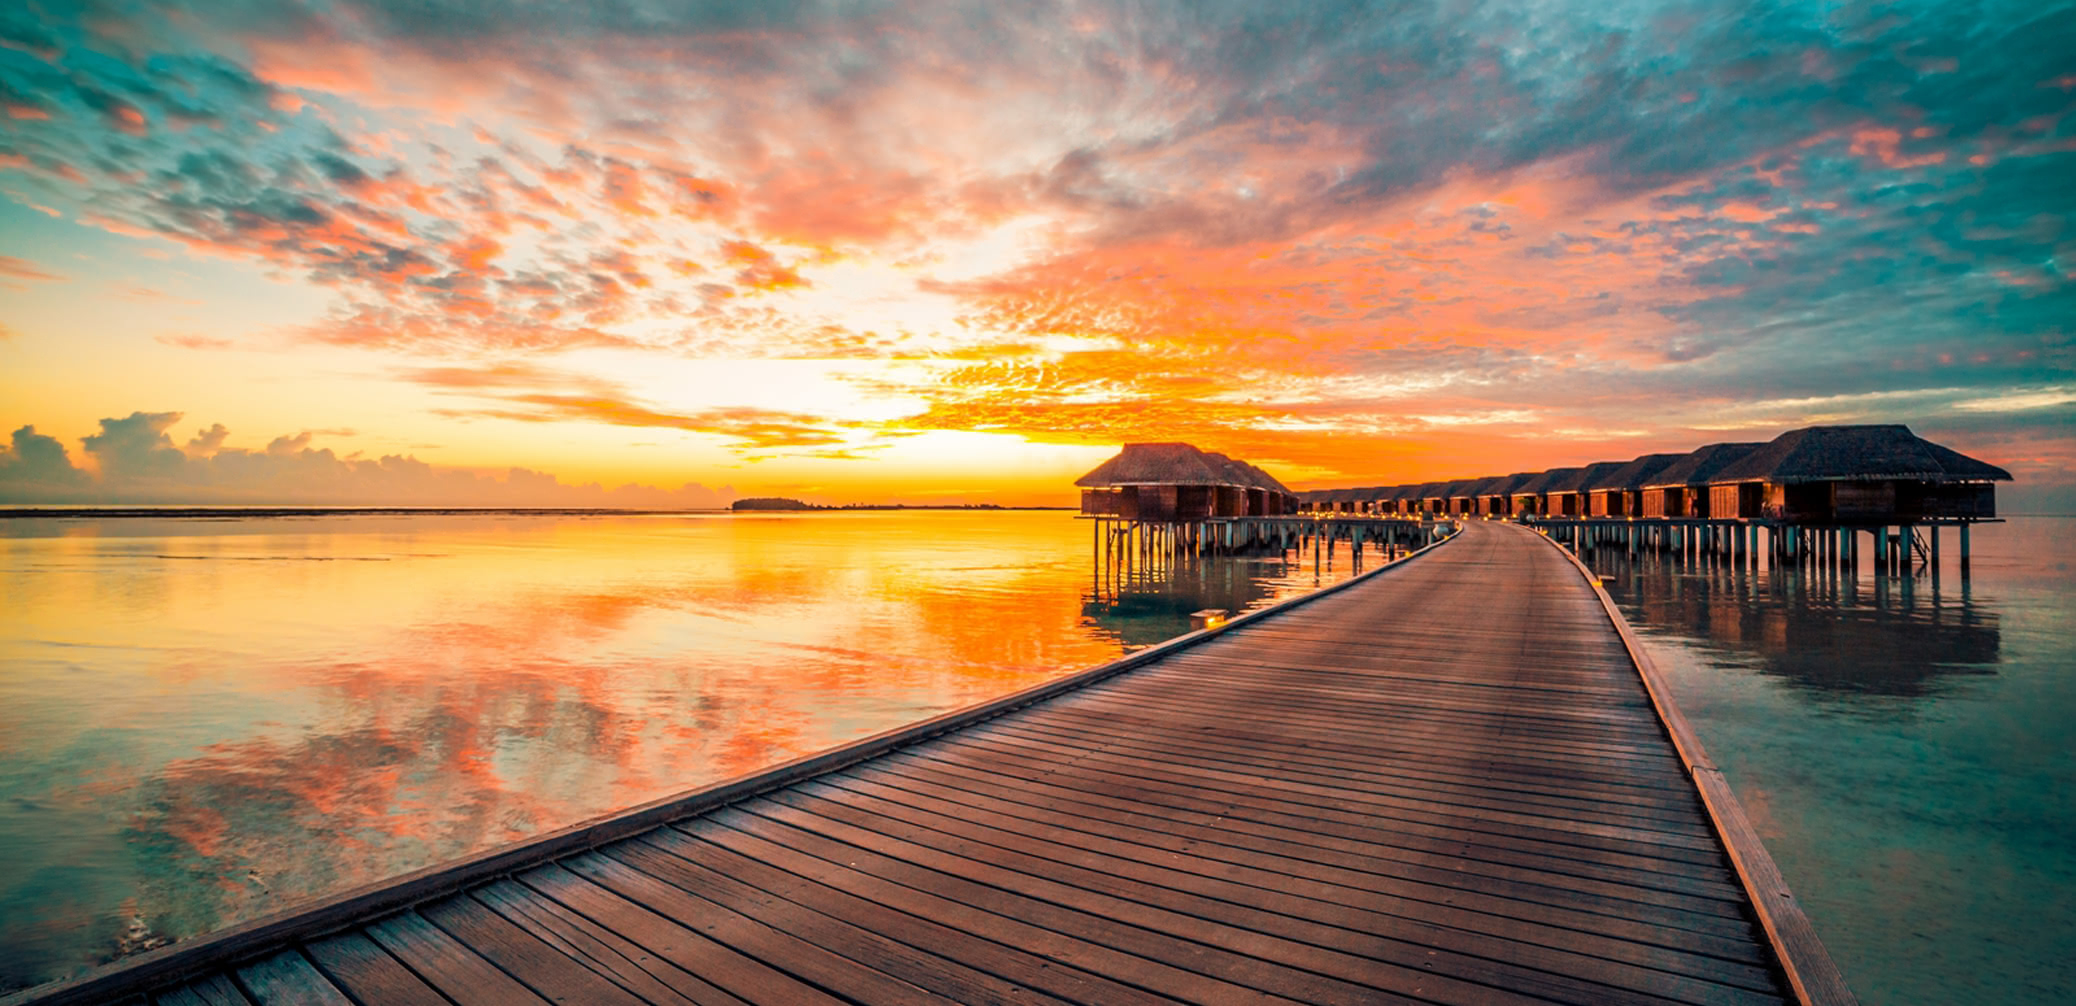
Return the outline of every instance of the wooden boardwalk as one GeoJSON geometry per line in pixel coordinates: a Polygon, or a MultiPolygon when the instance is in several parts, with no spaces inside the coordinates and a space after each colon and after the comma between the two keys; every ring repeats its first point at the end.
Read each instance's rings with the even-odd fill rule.
{"type": "Polygon", "coordinates": [[[127,979],[123,969],[33,993],[24,1001],[148,1001],[152,1003],[828,1003],[841,1002],[1770,1003],[1792,998],[1776,948],[1746,892],[1752,877],[1731,859],[1601,598],[1566,554],[1523,529],[1472,523],[1456,538],[1345,588],[1006,713],[826,771],[810,762],[723,793],[697,814],[589,833],[617,839],[587,849],[582,835],[449,875],[419,874],[415,905],[379,916],[353,913],[382,899],[350,898],[197,947],[164,951],[127,979]]]}

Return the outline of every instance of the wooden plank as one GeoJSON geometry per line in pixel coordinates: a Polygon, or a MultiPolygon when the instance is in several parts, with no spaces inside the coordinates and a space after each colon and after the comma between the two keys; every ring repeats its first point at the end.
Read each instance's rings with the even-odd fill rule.
{"type": "Polygon", "coordinates": [[[304,949],[310,958],[331,981],[355,1000],[362,1003],[396,1004],[400,1006],[446,1006],[447,1000],[361,932],[349,932],[309,942],[304,949]]]}
{"type": "Polygon", "coordinates": [[[838,1004],[840,1000],[778,968],[741,953],[694,929],[703,925],[700,918],[673,919],[657,913],[614,892],[582,878],[557,864],[527,872],[518,878],[526,886],[579,913],[647,951],[747,1001],[765,1003],[838,1004]]]}
{"type": "MultiPolygon", "coordinates": [[[[783,891],[765,891],[737,878],[673,854],[637,838],[602,849],[600,853],[688,893],[718,905],[726,905],[765,925],[898,980],[958,1002],[998,1002],[1021,1001],[1058,1004],[1065,1001],[965,964],[954,956],[941,956],[892,938],[885,932],[866,929],[835,915],[822,913],[783,896],[783,891]]],[[[898,932],[928,943],[896,914],[881,917],[898,932]]],[[[774,878],[795,889],[799,882],[782,876],[774,878]]]]}
{"type": "Polygon", "coordinates": [[[1430,773],[1454,778],[1553,787],[1617,801],[1660,806],[1686,806],[1698,813],[1700,806],[1689,783],[1679,778],[1677,786],[1637,778],[1635,773],[1596,772],[1583,763],[1557,764],[1545,759],[1533,762],[1500,756],[1483,744],[1452,751],[1431,746],[1372,749],[1362,753],[1268,734],[1251,723],[1244,727],[1210,718],[1188,721],[1166,716],[1115,717],[1107,711],[1080,706],[1070,710],[1025,713],[1021,718],[1036,726],[1074,730],[1086,736],[1106,736],[1117,742],[1195,746],[1216,744],[1252,763],[1341,774],[1430,773]]]}
{"type": "Polygon", "coordinates": [[[949,1003],[955,1001],[766,925],[724,905],[701,898],[617,860],[596,852],[566,859],[563,867],[664,917],[688,922],[711,938],[766,961],[835,994],[852,1000],[949,1003]]]}
{"type": "MultiPolygon", "coordinates": [[[[1578,781],[1645,792],[1693,796],[1691,782],[1677,770],[1676,759],[1657,759],[1664,767],[1645,772],[1639,763],[1603,769],[1595,758],[1564,758],[1536,748],[1516,752],[1487,738],[1475,751],[1441,752],[1433,742],[1416,742],[1397,732],[1375,737],[1336,737],[1331,744],[1273,729],[1252,719],[1228,722],[1216,728],[1222,736],[1268,753],[1313,759],[1325,763],[1348,763],[1381,767],[1400,764],[1447,764],[1516,776],[1578,781]]],[[[1169,730],[1174,718],[1155,710],[1100,706],[1077,702],[1071,712],[1040,707],[1048,715],[1071,720],[1118,734],[1169,730]]],[[[1199,725],[1198,730],[1213,729],[1208,725],[1199,725]]],[[[1025,714],[1038,718],[1036,709],[1025,714]]]]}
{"type": "Polygon", "coordinates": [[[1154,773],[1135,772],[1131,765],[1090,765],[1095,756],[1054,761],[1025,749],[978,744],[968,753],[963,737],[957,746],[933,747],[933,753],[946,752],[977,761],[985,756],[999,759],[998,764],[1021,763],[1047,765],[1052,773],[1100,787],[1122,783],[1155,791],[1193,797],[1209,792],[1222,794],[1233,806],[1358,827],[1428,827],[1482,841],[1522,842],[1544,847],[1547,854],[1596,859],[1611,855],[1663,864],[1656,869],[1677,869],[1677,863],[1712,868],[1725,864],[1720,849],[1699,850],[1641,843],[1572,829],[1491,820],[1476,815],[1450,812],[1416,804],[1391,807],[1367,807],[1358,812],[1312,801],[1287,799],[1269,786],[1246,789],[1207,787],[1154,773]]]}
{"type": "Polygon", "coordinates": [[[1568,808],[1643,821],[1664,821],[1705,829],[1700,802],[1691,794],[1669,797],[1643,795],[1561,778],[1546,783],[1456,767],[1441,759],[1424,764],[1375,764],[1365,767],[1322,765],[1266,753],[1246,743],[1229,741],[1219,734],[1187,729],[1188,724],[1171,724],[1171,732],[1155,729],[1127,738],[1060,725],[1019,722],[1014,729],[1000,726],[1000,735],[1067,746],[1098,746],[1121,754],[1129,752],[1153,761],[1180,759],[1228,770],[1269,774],[1312,785],[1343,786],[1380,791],[1388,789],[1467,795],[1504,802],[1508,806],[1545,806],[1561,811],[1568,808]]]}
{"type": "Polygon", "coordinates": [[[1036,782],[1006,785],[1007,779],[983,780],[970,775],[932,769],[927,762],[902,763],[901,776],[969,794],[1027,806],[1054,821],[1084,821],[1097,829],[1117,824],[1230,848],[1255,850],[1309,862],[1477,890],[1531,891],[1541,886],[1575,889],[1619,900],[1670,907],[1743,920],[1741,893],[1725,886],[1699,894],[1547,870],[1481,861],[1457,854],[1454,848],[1399,846],[1377,841],[1302,840],[1300,833],[1257,825],[1220,815],[1164,813],[1155,805],[1116,798],[1119,794],[1079,793],[1036,782]]]}
{"type": "Polygon", "coordinates": [[[227,973],[219,972],[196,980],[187,987],[208,1006],[249,1006],[251,1000],[236,986],[227,973]]]}
{"type": "Polygon", "coordinates": [[[547,1001],[455,938],[412,913],[404,913],[378,921],[364,929],[368,936],[448,998],[463,1006],[493,1006],[547,1001]]]}
{"type": "Polygon", "coordinates": [[[1401,855],[1449,861],[1452,869],[1475,871],[1485,868],[1494,876],[1507,876],[1518,870],[1575,877],[1649,890],[1676,892],[1742,905],[1746,898],[1727,868],[1710,871],[1698,867],[1609,854],[1599,858],[1575,858],[1570,850],[1524,842],[1482,841],[1453,830],[1366,821],[1360,826],[1254,810],[1231,802],[1158,792],[1109,779],[1099,783],[1020,765],[949,760],[908,753],[890,759],[925,778],[969,780],[973,785],[995,789],[1014,784],[1029,792],[1055,794],[1061,799],[1117,808],[1136,814],[1231,832],[1249,841],[1271,839],[1288,844],[1379,857],[1401,855]],[[1668,866],[1685,866],[1678,872],[1666,872],[1668,866]]]}
{"type": "MultiPolygon", "coordinates": [[[[735,852],[723,846],[694,839],[691,833],[674,829],[660,829],[637,840],[719,876],[734,878],[878,933],[1020,985],[1066,1001],[1152,1004],[1166,999],[1026,951],[1015,940],[993,941],[943,924],[931,916],[898,909],[735,852]]],[[[900,903],[917,908],[922,900],[880,889],[900,903]]],[[[967,917],[1001,934],[1010,930],[974,915],[967,917]]],[[[817,870],[823,876],[833,876],[833,870],[817,870]]]]}
{"type": "Polygon", "coordinates": [[[1382,983],[1398,974],[1372,974],[1360,959],[1265,937],[1179,912],[1174,912],[1003,866],[985,856],[975,858],[897,839],[841,822],[804,815],[757,801],[743,806],[758,808],[757,815],[733,807],[708,816],[719,823],[782,844],[848,860],[895,883],[948,892],[966,904],[1031,922],[1176,968],[1185,969],[1283,1001],[1330,1004],[1409,1003],[1421,1001],[1382,983]]]}
{"type": "Polygon", "coordinates": [[[465,895],[421,906],[417,913],[551,1002],[578,1002],[614,1006],[639,1006],[642,1001],[567,954],[465,895]]]}
{"type": "MultiPolygon", "coordinates": [[[[1322,807],[1355,807],[1366,813],[1388,813],[1394,810],[1445,814],[1495,825],[1505,825],[1611,840],[1670,851],[1685,851],[1705,859],[1719,853],[1714,837],[1600,821],[1573,820],[1560,815],[1492,806],[1474,801],[1444,803],[1391,792],[1364,793],[1301,785],[1254,773],[1227,772],[1172,763],[1150,764],[1144,760],[1098,752],[1080,756],[1080,762],[1122,775],[1165,781],[1181,780],[1197,788],[1275,792],[1294,804],[1322,807]]],[[[1048,750],[1047,746],[1030,744],[1010,739],[987,738],[1027,752],[1048,750]]]]}
{"type": "Polygon", "coordinates": [[[327,979],[296,949],[287,949],[237,968],[235,972],[237,982],[257,1006],[354,1006],[351,1000],[327,979]]]}
{"type": "MultiPolygon", "coordinates": [[[[1293,995],[1286,966],[1327,976],[1349,985],[1442,1001],[1471,1002],[1515,1001],[1529,995],[1590,1002],[1656,1002],[1663,996],[1515,963],[1518,955],[1543,960],[1547,950],[1509,942],[1503,956],[1489,957],[1415,944],[1348,925],[1360,910],[1308,902],[1302,914],[1287,914],[1256,904],[1281,901],[1269,892],[1250,889],[1232,901],[1159,883],[1161,877],[1141,871],[1136,878],[906,823],[839,804],[800,798],[812,811],[777,803],[794,799],[790,791],[744,805],[763,817],[921,865],[977,879],[1065,907],[1231,949],[1280,967],[1245,979],[1267,991],[1293,995]]],[[[1609,964],[1603,969],[1643,983],[1682,989],[1698,987],[1690,978],[1609,964]]],[[[1708,984],[1711,1001],[1760,1003],[1772,999],[1708,984]]],[[[1375,990],[1350,997],[1336,987],[1292,996],[1311,1000],[1335,991],[1337,1001],[1369,1001],[1375,990]]]]}
{"type": "Polygon", "coordinates": [[[1641,971],[1648,968],[1709,981],[1760,987],[1771,985],[1762,970],[1712,957],[1732,942],[1694,931],[1674,931],[1610,917],[1520,906],[1520,914],[1538,917],[1532,922],[1453,906],[1471,899],[1459,895],[1452,903],[1420,902],[1394,894],[1360,892],[1304,878],[1114,840],[1081,837],[971,809],[953,816],[858,794],[831,801],[815,795],[818,784],[773,795],[771,801],[940,848],[986,846],[999,862],[1013,855],[1033,868],[1071,874],[1110,889],[1122,881],[1138,901],[1166,903],[1176,891],[1203,917],[1231,921],[1246,917],[1257,931],[1293,936],[1314,920],[1404,946],[1402,962],[1414,965],[1438,951],[1457,950],[1497,959],[1563,962],[1549,969],[1651,993],[1667,983],[1641,971]]]}
{"type": "Polygon", "coordinates": [[[1052,814],[1001,796],[954,789],[900,775],[859,773],[826,780],[828,785],[977,822],[983,821],[1019,834],[1044,834],[1063,844],[1089,842],[1118,842],[1152,850],[1184,852],[1211,862],[1417,902],[1428,902],[1523,919],[1553,918],[1576,924],[1586,921],[1569,913],[1605,914],[1620,919],[1739,938],[1750,936],[1747,923],[1740,915],[1684,910],[1642,900],[1590,894],[1572,886],[1480,881],[1467,875],[1396,868],[1391,861],[1354,856],[1334,864],[1284,854],[1257,843],[1225,844],[1200,831],[1171,826],[1146,828],[1101,813],[1052,814]]]}
{"type": "Polygon", "coordinates": [[[656,1006],[684,1006],[688,1004],[736,1004],[743,1001],[719,989],[577,913],[512,880],[502,880],[471,891],[469,895],[546,942],[656,1006]]]}

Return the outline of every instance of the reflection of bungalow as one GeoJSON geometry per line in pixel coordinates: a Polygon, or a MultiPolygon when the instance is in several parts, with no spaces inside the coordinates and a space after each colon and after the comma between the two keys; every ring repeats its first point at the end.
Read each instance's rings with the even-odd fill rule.
{"type": "Polygon", "coordinates": [[[2009,472],[1915,436],[1903,425],[1809,427],[1786,433],[1719,471],[1710,481],[1710,515],[1818,523],[1887,523],[1926,518],[1994,518],[1994,481],[2010,481],[2009,472]]]}
{"type": "Polygon", "coordinates": [[[1264,516],[1295,511],[1296,497],[1278,481],[1256,467],[1182,443],[1126,444],[1120,453],[1075,482],[1083,488],[1081,513],[1155,522],[1185,522],[1217,517],[1264,516]]]}
{"type": "Polygon", "coordinates": [[[1643,488],[1649,478],[1682,458],[1681,454],[1665,453],[1644,455],[1624,464],[1600,478],[1587,487],[1589,493],[1587,514],[1592,517],[1634,517],[1640,513],[1643,488]]]}
{"type": "Polygon", "coordinates": [[[1751,443],[1720,443],[1703,446],[1644,480],[1641,516],[1652,518],[1706,518],[1710,516],[1708,485],[1718,473],[1763,445],[1751,443]]]}

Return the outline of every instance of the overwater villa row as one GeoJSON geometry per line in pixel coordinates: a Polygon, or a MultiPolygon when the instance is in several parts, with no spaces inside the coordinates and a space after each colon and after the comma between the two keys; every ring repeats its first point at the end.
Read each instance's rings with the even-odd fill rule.
{"type": "Polygon", "coordinates": [[[1787,523],[1844,525],[1974,521],[1995,518],[1994,482],[2012,479],[2003,469],[1920,438],[1903,425],[1809,427],[1785,433],[1769,442],[1713,443],[1686,454],[1649,454],[1630,460],[1425,484],[1311,491],[1299,494],[1298,511],[1312,513],[1521,518],[1768,520],[1787,523]]]}

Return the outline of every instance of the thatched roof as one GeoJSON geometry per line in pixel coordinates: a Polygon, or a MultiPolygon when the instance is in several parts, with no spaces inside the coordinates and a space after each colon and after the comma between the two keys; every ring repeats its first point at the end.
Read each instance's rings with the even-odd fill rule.
{"type": "Polygon", "coordinates": [[[1757,442],[1727,442],[1706,445],[1694,451],[1647,479],[1643,488],[1678,487],[1697,487],[1709,484],[1720,470],[1742,459],[1764,445],[1757,442]]]}
{"type": "Polygon", "coordinates": [[[1221,453],[1207,452],[1204,456],[1219,466],[1227,474],[1229,481],[1223,484],[1287,494],[1291,491],[1263,470],[1249,463],[1231,458],[1221,453]]]}
{"type": "Polygon", "coordinates": [[[1503,476],[1488,476],[1479,478],[1453,483],[1450,490],[1451,498],[1474,498],[1484,495],[1488,486],[1506,478],[1503,476]]]}
{"type": "Polygon", "coordinates": [[[1547,492],[1562,491],[1556,488],[1557,483],[1570,479],[1580,472],[1580,468],[1558,468],[1545,471],[1533,477],[1513,491],[1513,495],[1540,495],[1547,492]]]}
{"type": "Polygon", "coordinates": [[[1263,469],[1246,462],[1238,463],[1257,480],[1257,487],[1288,496],[1292,494],[1290,489],[1263,469]]]}
{"type": "Polygon", "coordinates": [[[1582,492],[1627,463],[1610,461],[1595,463],[1579,468],[1569,470],[1570,473],[1553,479],[1543,486],[1541,491],[1545,493],[1559,493],[1582,492]]]}
{"type": "Polygon", "coordinates": [[[1495,477],[1479,487],[1477,491],[1479,496],[1510,496],[1519,491],[1521,487],[1542,474],[1538,472],[1520,472],[1509,475],[1495,477]]]}
{"type": "Polygon", "coordinates": [[[1125,444],[1119,454],[1075,481],[1076,486],[1089,487],[1158,484],[1219,486],[1262,489],[1285,494],[1291,492],[1284,485],[1256,467],[1221,454],[1205,452],[1184,442],[1125,444]]]}
{"type": "Polygon", "coordinates": [[[1905,425],[1818,426],[1787,432],[1718,472],[1711,482],[1766,481],[1776,483],[1893,479],[1938,482],[2012,479],[2007,471],[1926,441],[1912,434],[1905,425]]]}
{"type": "Polygon", "coordinates": [[[1641,456],[1604,475],[1584,488],[1591,490],[1641,490],[1649,478],[1686,456],[1674,453],[1662,453],[1641,456]]]}

